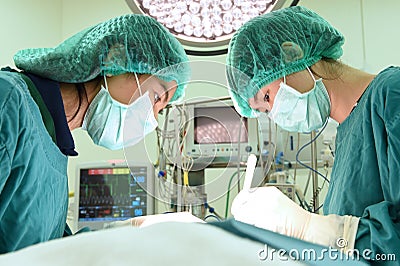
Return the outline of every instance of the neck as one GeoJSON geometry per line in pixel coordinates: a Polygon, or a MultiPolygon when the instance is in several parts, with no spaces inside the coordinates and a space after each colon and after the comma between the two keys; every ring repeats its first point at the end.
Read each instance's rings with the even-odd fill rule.
{"type": "Polygon", "coordinates": [[[343,71],[339,78],[332,80],[323,80],[331,100],[331,110],[330,117],[335,120],[339,123],[341,123],[347,118],[370,83],[374,78],[376,76],[353,68],[349,66],[343,65],[343,71]]]}
{"type": "Polygon", "coordinates": [[[68,124],[70,131],[71,131],[82,126],[83,120],[86,113],[88,107],[90,103],[99,90],[101,82],[100,84],[97,80],[85,83],[84,84],[84,91],[80,97],[76,84],[68,83],[60,83],[61,96],[63,100],[64,108],[68,124]],[[79,100],[81,96],[81,101],[79,100]]]}

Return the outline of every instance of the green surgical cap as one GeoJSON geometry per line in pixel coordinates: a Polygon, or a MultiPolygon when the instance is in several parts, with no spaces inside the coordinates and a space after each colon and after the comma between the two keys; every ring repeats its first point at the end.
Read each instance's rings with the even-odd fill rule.
{"type": "Polygon", "coordinates": [[[100,75],[116,75],[128,73],[152,74],[167,82],[175,80],[179,86],[170,102],[180,100],[184,95],[184,88],[190,77],[190,69],[187,55],[178,40],[153,18],[144,15],[130,14],[114,18],[84,30],[67,39],[55,48],[26,49],[17,52],[14,57],[15,64],[18,68],[58,82],[75,83],[85,82],[95,78],[100,75]]]}
{"type": "Polygon", "coordinates": [[[244,24],[236,33],[231,40],[229,47],[226,72],[229,85],[229,91],[237,111],[245,117],[256,117],[258,112],[250,108],[247,100],[253,97],[264,86],[287,75],[304,70],[323,58],[337,59],[343,54],[342,47],[344,40],[343,35],[316,13],[301,6],[294,6],[271,12],[257,17],[244,24]]]}

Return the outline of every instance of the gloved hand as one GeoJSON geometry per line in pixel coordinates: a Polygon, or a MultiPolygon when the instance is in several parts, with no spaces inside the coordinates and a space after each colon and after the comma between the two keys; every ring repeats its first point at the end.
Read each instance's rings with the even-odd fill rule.
{"type": "Polygon", "coordinates": [[[309,242],[341,249],[345,251],[354,249],[355,236],[357,231],[359,218],[352,216],[341,216],[332,214],[325,216],[311,213],[303,209],[290,199],[274,186],[264,187],[253,188],[249,190],[242,190],[235,198],[232,204],[231,212],[235,219],[239,221],[282,234],[301,239],[309,242]]]}
{"type": "Polygon", "coordinates": [[[104,225],[104,229],[125,226],[144,227],[152,224],[164,222],[200,222],[204,223],[204,221],[195,216],[188,212],[177,212],[175,213],[171,213],[151,215],[137,217],[129,219],[123,221],[119,221],[108,223],[104,225]]]}

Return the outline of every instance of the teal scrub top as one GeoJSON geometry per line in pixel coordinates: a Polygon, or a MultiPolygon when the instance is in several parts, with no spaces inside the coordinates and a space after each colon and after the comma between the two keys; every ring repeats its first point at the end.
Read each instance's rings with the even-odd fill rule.
{"type": "Polygon", "coordinates": [[[0,70],[0,254],[20,249],[33,244],[58,238],[63,236],[66,225],[68,202],[67,157],[63,154],[55,144],[47,131],[37,104],[33,100],[26,84],[19,74],[0,70]]]}
{"type": "MultiPolygon", "coordinates": [[[[361,254],[365,249],[371,259],[378,259],[389,254],[395,254],[398,262],[385,262],[385,266],[393,263],[399,266],[400,260],[400,67],[389,67],[378,74],[367,88],[357,105],[343,123],[338,126],[336,142],[336,152],[329,190],[324,205],[324,214],[352,215],[361,217],[356,237],[355,247],[361,254]]],[[[373,263],[383,262],[377,260],[373,263]]]]}

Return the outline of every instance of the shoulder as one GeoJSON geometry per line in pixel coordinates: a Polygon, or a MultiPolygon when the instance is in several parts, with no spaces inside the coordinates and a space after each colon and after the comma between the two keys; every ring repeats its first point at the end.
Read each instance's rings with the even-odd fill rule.
{"type": "Polygon", "coordinates": [[[375,78],[371,85],[373,88],[373,95],[374,101],[384,120],[389,126],[394,123],[400,123],[400,67],[388,67],[380,72],[375,78]]]}
{"type": "Polygon", "coordinates": [[[26,91],[27,86],[26,85],[25,81],[21,78],[20,74],[16,73],[17,72],[0,71],[0,110],[8,101],[12,100],[16,101],[14,100],[22,99],[22,98],[26,91]]]}
{"type": "Polygon", "coordinates": [[[383,94],[398,91],[400,94],[400,67],[393,67],[393,66],[385,69],[380,72],[375,78],[371,84],[375,87],[379,87],[383,90],[382,91],[383,94]]]}

